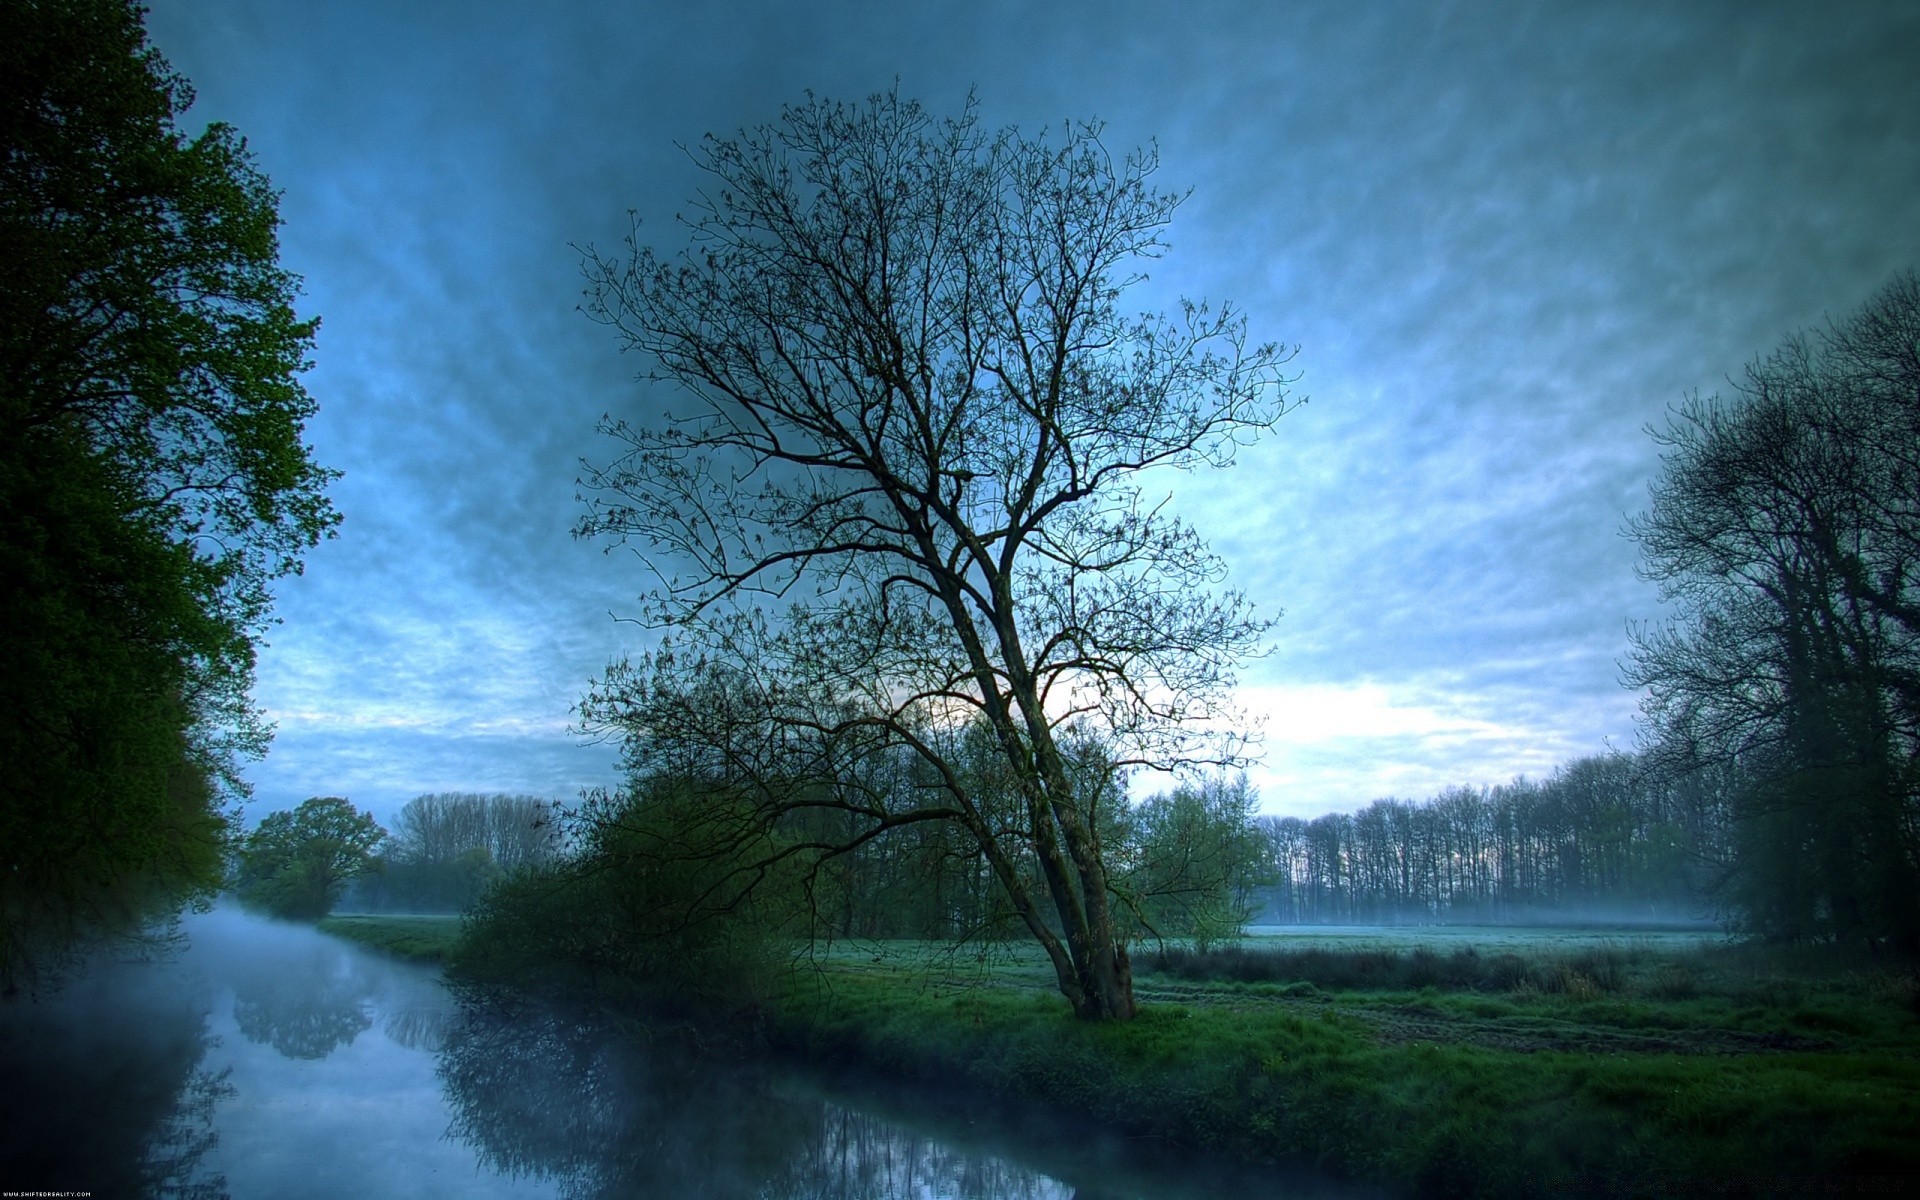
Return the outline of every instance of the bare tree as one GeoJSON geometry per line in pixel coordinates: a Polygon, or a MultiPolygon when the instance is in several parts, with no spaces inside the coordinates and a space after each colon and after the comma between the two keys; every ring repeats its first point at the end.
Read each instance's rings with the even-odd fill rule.
{"type": "Polygon", "coordinates": [[[549,862],[559,853],[559,830],[553,802],[528,795],[442,793],[417,796],[401,809],[395,821],[390,853],[395,859],[423,863],[444,863],[472,850],[484,850],[493,863],[507,870],[549,862]]]}
{"type": "Polygon", "coordinates": [[[625,738],[633,767],[722,780],[753,797],[757,821],[788,831],[781,853],[827,860],[904,826],[939,820],[963,828],[1054,965],[1060,989],[1082,1017],[1123,1018],[1133,1013],[1130,974],[1102,855],[1100,809],[1130,766],[1237,762],[1242,744],[1221,732],[1234,666],[1266,629],[1238,593],[1217,591],[1223,564],[1144,487],[1143,471],[1221,466],[1284,412],[1288,351],[1247,344],[1245,321],[1233,309],[1186,303],[1177,317],[1123,314],[1118,300],[1154,257],[1181,196],[1155,189],[1151,149],[1114,159],[1091,123],[1041,137],[983,130],[971,99],[959,118],[936,122],[915,103],[885,94],[855,106],[810,99],[769,125],[693,151],[713,186],[695,202],[685,251],[663,259],[633,235],[621,260],[588,253],[589,310],[653,363],[647,378],[674,385],[687,407],[659,424],[603,423],[623,450],[584,479],[592,504],[579,532],[631,544],[660,576],[643,618],[671,632],[659,653],[612,668],[584,706],[589,725],[625,738]],[[986,729],[998,763],[990,772],[969,766],[965,748],[973,728],[986,729]],[[906,800],[883,780],[905,754],[916,781],[906,800]]]}

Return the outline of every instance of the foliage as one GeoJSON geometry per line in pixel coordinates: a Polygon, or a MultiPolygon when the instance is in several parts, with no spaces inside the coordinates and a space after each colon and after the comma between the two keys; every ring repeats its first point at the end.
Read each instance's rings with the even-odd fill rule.
{"type": "Polygon", "coordinates": [[[356,879],[343,905],[360,912],[458,913],[464,911],[504,875],[485,846],[471,847],[447,859],[414,858],[394,853],[390,844],[385,853],[375,857],[356,879]]]}
{"type": "Polygon", "coordinates": [[[893,94],[854,106],[809,99],[772,126],[702,143],[695,160],[712,178],[683,255],[665,259],[633,238],[626,262],[588,256],[589,309],[650,360],[651,377],[677,386],[688,411],[646,428],[609,420],[621,456],[587,475],[594,502],[580,532],[634,542],[661,578],[645,616],[674,635],[656,655],[612,668],[585,705],[590,726],[623,739],[636,770],[724,780],[771,824],[786,814],[830,816],[839,829],[804,845],[819,864],[911,825],[944,821],[974,844],[1027,933],[1049,952],[1062,992],[1085,1017],[1125,1017],[1133,1009],[1098,828],[1117,773],[1134,764],[1236,759],[1237,745],[1219,735],[1235,664],[1266,629],[1239,594],[1214,591],[1223,568],[1200,539],[1142,490],[1141,471],[1221,466],[1283,411],[1285,353],[1249,345],[1238,313],[1187,303],[1177,317],[1124,315],[1119,299],[1162,242],[1179,197],[1153,186],[1154,153],[1112,156],[1091,124],[1040,137],[983,130],[973,106],[943,122],[893,94]],[[969,769],[979,730],[998,768],[969,769]],[[1106,769],[1090,771],[1079,744],[1101,746],[1106,769]],[[874,787],[906,772],[911,790],[874,787]]]}
{"type": "Polygon", "coordinates": [[[1730,835],[1723,809],[1727,781],[1719,772],[1696,772],[1677,779],[1645,758],[1614,754],[1576,759],[1542,780],[1519,779],[1480,791],[1459,786],[1420,802],[1384,798],[1353,813],[1328,813],[1318,818],[1272,817],[1261,819],[1274,881],[1260,891],[1261,919],[1281,923],[1627,921],[1696,919],[1714,905],[1708,892],[1730,835]]]}
{"type": "Polygon", "coordinates": [[[331,473],[314,465],[300,435],[315,406],[299,384],[316,325],[293,314],[297,281],[277,264],[276,197],[232,129],[218,124],[191,138],[175,126],[193,92],[146,43],[139,10],[130,0],[5,0],[0,55],[0,260],[8,264],[0,298],[0,628],[0,785],[9,799],[0,815],[0,973],[13,976],[88,934],[114,932],[218,884],[230,803],[242,794],[236,760],[262,751],[268,734],[248,700],[255,640],[268,620],[270,581],[289,572],[338,519],[322,493],[331,473]]]}
{"type": "Polygon", "coordinates": [[[1148,798],[1132,809],[1115,855],[1122,861],[1119,888],[1148,932],[1161,936],[1188,937],[1202,950],[1237,936],[1253,914],[1254,888],[1271,877],[1271,856],[1255,820],[1258,796],[1243,775],[1232,779],[1217,777],[1148,798]]]}
{"type": "Polygon", "coordinates": [[[745,819],[751,807],[687,780],[639,780],[630,791],[595,795],[569,817],[579,849],[572,857],[515,873],[491,888],[468,913],[450,963],[456,976],[474,985],[641,998],[660,1011],[691,1011],[713,1016],[754,1010],[804,925],[800,883],[792,870],[765,864],[776,857],[771,842],[718,834],[717,813],[745,819]]]}
{"type": "Polygon", "coordinates": [[[341,797],[313,797],[292,810],[269,814],[243,842],[234,889],[245,904],[281,918],[315,920],[328,915],[350,881],[370,865],[373,850],[386,835],[370,813],[362,813],[341,797]]]}
{"type": "Polygon", "coordinates": [[[1729,814],[1737,836],[1731,881],[1740,913],[1755,931],[1779,939],[1841,938],[1920,956],[1920,278],[1909,271],[1849,317],[1750,364],[1733,398],[1689,399],[1655,435],[1665,452],[1650,509],[1629,526],[1642,547],[1644,573],[1678,611],[1671,625],[1638,630],[1627,682],[1648,689],[1644,709],[1648,742],[1679,771],[1711,767],[1740,777],[1729,814]]]}

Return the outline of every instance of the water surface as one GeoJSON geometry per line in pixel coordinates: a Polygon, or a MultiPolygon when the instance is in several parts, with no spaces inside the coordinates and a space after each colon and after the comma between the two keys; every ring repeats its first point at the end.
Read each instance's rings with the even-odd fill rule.
{"type": "Polygon", "coordinates": [[[715,1062],[651,1044],[636,1025],[613,1029],[603,1017],[546,1006],[462,1008],[432,969],[395,960],[307,929],[223,910],[187,919],[184,950],[161,960],[96,962],[54,996],[15,998],[0,1009],[0,1189],[74,1189],[98,1196],[261,1197],[737,1197],[755,1200],[1070,1200],[1197,1200],[1205,1196],[1352,1196],[1320,1179],[1244,1171],[1063,1122],[912,1088],[829,1078],[789,1067],[715,1062]]]}

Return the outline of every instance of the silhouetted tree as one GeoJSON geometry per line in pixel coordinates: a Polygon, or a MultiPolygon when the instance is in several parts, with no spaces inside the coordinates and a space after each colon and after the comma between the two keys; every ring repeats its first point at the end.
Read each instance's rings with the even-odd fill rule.
{"type": "Polygon", "coordinates": [[[1154,154],[1111,155],[1093,124],[1068,127],[1055,139],[983,130],[971,103],[957,120],[934,121],[916,104],[885,94],[855,107],[814,100],[786,109],[778,125],[704,142],[696,154],[714,189],[696,203],[688,251],[665,260],[633,239],[630,260],[589,257],[590,310],[652,361],[651,378],[676,385],[687,409],[657,425],[604,424],[625,450],[585,479],[594,501],[580,532],[634,542],[661,577],[644,616],[673,635],[656,655],[612,668],[585,705],[592,726],[622,736],[636,769],[724,779],[755,800],[755,823],[826,810],[846,819],[837,835],[792,843],[782,852],[824,861],[913,824],[950,822],[975,843],[1078,1014],[1095,1019],[1132,1015],[1131,985],[1099,833],[1110,773],[1138,763],[1233,762],[1235,747],[1205,732],[1229,695],[1233,665],[1265,629],[1238,594],[1211,592],[1222,566],[1195,534],[1142,492],[1142,470],[1218,466],[1282,412],[1284,353],[1247,346],[1239,315],[1189,303],[1176,318],[1124,316],[1118,299],[1153,256],[1180,197],[1153,188],[1154,154]],[[960,765],[968,729],[989,730],[1015,819],[999,821],[960,765]],[[922,784],[909,802],[865,783],[901,750],[915,756],[922,784]]]}
{"type": "Polygon", "coordinates": [[[1838,938],[1920,954],[1920,280],[1908,272],[1853,315],[1750,364],[1733,397],[1687,401],[1656,436],[1665,450],[1650,509],[1629,526],[1643,548],[1643,571],[1679,611],[1673,624],[1638,631],[1627,683],[1649,689],[1645,712],[1649,740],[1678,771],[1730,764],[1744,780],[1733,798],[1733,899],[1754,930],[1779,938],[1838,938]]]}
{"type": "Polygon", "coordinates": [[[85,935],[119,931],[220,883],[230,802],[244,794],[236,760],[262,752],[269,734],[248,697],[256,638],[268,620],[269,590],[338,520],[323,494],[331,473],[315,465],[300,437],[314,405],[299,383],[316,325],[294,315],[297,280],[277,264],[277,197],[233,129],[217,124],[190,138],[175,125],[193,92],[146,41],[139,8],[129,0],[3,0],[0,12],[0,394],[0,810],[0,975],[13,976],[85,935]]]}

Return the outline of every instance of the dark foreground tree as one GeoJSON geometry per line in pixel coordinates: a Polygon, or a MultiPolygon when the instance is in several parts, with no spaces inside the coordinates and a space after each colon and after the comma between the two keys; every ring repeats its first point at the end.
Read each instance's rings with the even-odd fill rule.
{"type": "Polygon", "coordinates": [[[675,386],[683,408],[663,422],[606,422],[623,453],[587,476],[593,506],[580,531],[633,544],[660,577],[644,618],[672,631],[659,653],[612,669],[584,706],[589,725],[623,737],[636,771],[718,784],[741,843],[775,835],[779,855],[819,864],[906,826],[942,821],[962,830],[1054,967],[1060,990],[1085,1018],[1130,1016],[1131,977],[1101,841],[1102,805],[1123,802],[1114,781],[1130,767],[1235,762],[1240,743],[1220,732],[1234,665],[1266,628],[1237,593],[1216,591],[1222,564],[1150,491],[1142,472],[1221,466],[1284,411],[1285,352],[1247,345],[1245,320],[1231,310],[1186,303],[1176,317],[1124,314],[1120,296],[1155,256],[1180,197],[1154,188],[1151,151],[1114,158],[1092,124],[1037,138],[983,129],[971,104],[957,120],[935,121],[915,104],[887,94],[853,106],[814,100],[785,110],[778,124],[701,145],[696,159],[711,177],[682,253],[664,258],[630,238],[631,258],[589,256],[590,310],[652,361],[649,377],[675,386]]]}
{"type": "Polygon", "coordinates": [[[1639,632],[1627,682],[1650,690],[1645,708],[1652,742],[1681,771],[1710,766],[1735,773],[1732,900],[1754,931],[1783,939],[1827,938],[1920,954],[1920,279],[1908,272],[1854,315],[1751,364],[1734,398],[1688,402],[1658,437],[1666,452],[1650,510],[1630,526],[1643,547],[1645,572],[1679,610],[1674,625],[1639,632]]]}
{"type": "Polygon", "coordinates": [[[315,328],[292,311],[297,281],[277,264],[275,195],[232,129],[217,124],[190,138],[175,127],[192,91],[147,44],[138,8],[127,0],[0,0],[0,264],[0,761],[0,976],[22,973],[83,936],[120,930],[220,882],[229,804],[241,794],[235,761],[261,751],[268,735],[248,700],[255,638],[267,620],[270,581],[289,572],[337,520],[322,492],[331,474],[314,465],[300,436],[314,405],[298,383],[315,328]]]}
{"type": "Polygon", "coordinates": [[[245,904],[282,918],[316,920],[327,915],[353,879],[369,867],[374,849],[387,835],[370,814],[357,811],[345,798],[314,796],[293,810],[272,813],[243,841],[234,889],[245,904]]]}

